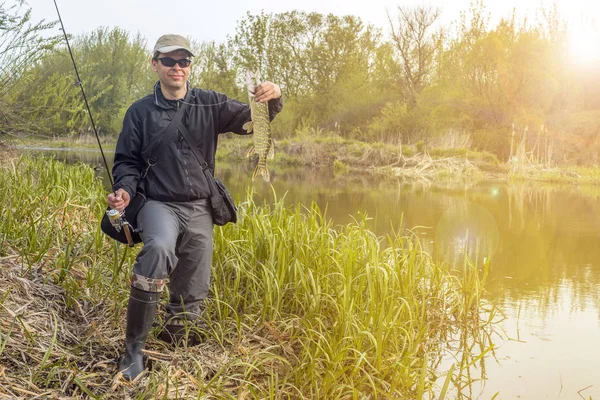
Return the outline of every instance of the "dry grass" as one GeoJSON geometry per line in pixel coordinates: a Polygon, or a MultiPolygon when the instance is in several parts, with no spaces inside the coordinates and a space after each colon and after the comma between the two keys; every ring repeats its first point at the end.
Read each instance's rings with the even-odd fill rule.
{"type": "Polygon", "coordinates": [[[436,178],[449,178],[466,177],[481,176],[482,174],[477,166],[468,159],[464,157],[459,157],[433,158],[427,153],[420,153],[410,157],[402,155],[397,162],[383,169],[386,173],[390,173],[394,176],[407,179],[422,180],[430,180],[436,178]]]}
{"type": "MultiPolygon", "coordinates": [[[[1,301],[0,316],[3,334],[0,343],[0,398],[29,398],[62,399],[93,398],[118,399],[138,397],[150,387],[154,396],[167,399],[197,397],[206,383],[230,362],[232,352],[249,351],[257,345],[264,346],[272,345],[275,341],[270,339],[250,340],[238,349],[226,349],[213,339],[193,348],[174,348],[151,336],[146,347],[151,373],[147,373],[130,385],[117,374],[117,362],[122,349],[124,337],[124,322],[123,313],[115,317],[112,299],[78,298],[72,307],[67,306],[67,294],[63,287],[49,282],[46,271],[33,269],[25,272],[15,251],[10,255],[0,258],[0,285],[1,301]]],[[[161,328],[155,325],[154,332],[161,328]]]]}
{"type": "Polygon", "coordinates": [[[9,161],[17,157],[17,153],[13,147],[8,143],[0,138],[0,166],[4,165],[9,161]]]}

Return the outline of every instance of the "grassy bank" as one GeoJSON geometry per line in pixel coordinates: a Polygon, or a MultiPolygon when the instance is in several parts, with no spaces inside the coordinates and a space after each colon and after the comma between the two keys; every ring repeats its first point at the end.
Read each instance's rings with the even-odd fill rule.
{"type": "MultiPolygon", "coordinates": [[[[475,181],[485,179],[501,179],[513,181],[533,181],[590,185],[600,185],[600,169],[597,165],[583,166],[560,165],[555,162],[548,162],[541,158],[534,157],[532,151],[526,152],[524,143],[519,144],[515,153],[520,157],[513,157],[507,162],[500,161],[496,156],[488,152],[480,152],[464,147],[441,147],[427,146],[422,143],[401,146],[382,142],[365,142],[358,140],[343,138],[332,133],[316,131],[276,141],[276,156],[268,163],[283,166],[292,166],[329,167],[341,172],[364,171],[416,181],[475,181]]],[[[218,160],[229,162],[237,162],[245,158],[245,153],[252,143],[252,138],[227,135],[219,142],[218,160]]]]}
{"type": "MultiPolygon", "coordinates": [[[[98,142],[96,138],[93,134],[83,134],[78,136],[69,138],[67,137],[52,137],[36,136],[14,137],[5,137],[3,141],[13,146],[18,146],[37,147],[59,149],[82,149],[93,150],[98,149],[98,142]]],[[[100,136],[100,142],[104,149],[110,151],[114,150],[117,141],[117,137],[104,136],[100,136]]]]}
{"type": "MultiPolygon", "coordinates": [[[[275,160],[269,160],[269,164],[284,167],[320,167],[333,168],[340,173],[349,173],[355,171],[363,171],[415,181],[444,181],[451,182],[468,180],[472,182],[484,179],[502,179],[514,181],[533,181],[593,185],[600,185],[600,166],[551,166],[524,158],[519,162],[501,162],[492,153],[475,151],[464,147],[449,148],[435,147],[428,148],[421,143],[400,146],[381,142],[369,143],[357,140],[343,138],[332,133],[319,133],[298,135],[291,138],[276,141],[275,160]]],[[[28,138],[9,141],[10,145],[52,148],[99,149],[95,137],[87,135],[73,140],[45,138],[28,138]]],[[[218,162],[239,162],[246,159],[246,152],[252,144],[252,137],[227,134],[221,138],[216,156],[218,162]]],[[[104,138],[100,141],[106,151],[113,151],[116,144],[116,138],[104,138]]]]}
{"type": "MultiPolygon", "coordinates": [[[[147,344],[152,370],[131,387],[115,379],[116,361],[121,349],[130,268],[136,252],[111,242],[98,231],[97,218],[103,213],[105,192],[89,166],[66,166],[53,160],[21,158],[0,168],[0,201],[3,205],[0,228],[1,318],[0,358],[3,370],[0,379],[5,396],[121,398],[127,394],[143,398],[207,397],[216,398],[354,398],[367,395],[376,398],[421,398],[435,391],[445,393],[435,370],[442,357],[441,350],[461,331],[459,353],[490,327],[480,302],[485,273],[467,265],[458,277],[432,261],[415,239],[398,234],[383,241],[364,228],[364,220],[335,230],[317,207],[286,206],[283,201],[259,207],[250,198],[241,206],[239,223],[216,229],[214,276],[207,317],[211,329],[208,340],[197,348],[173,349],[152,337],[147,344]]],[[[440,381],[463,387],[466,373],[472,361],[469,355],[440,381]]]]}
{"type": "Polygon", "coordinates": [[[486,273],[468,265],[457,275],[434,263],[414,238],[397,235],[382,241],[365,228],[363,220],[335,230],[317,207],[286,206],[282,200],[272,205],[257,205],[249,197],[240,208],[240,222],[215,230],[214,280],[206,318],[211,328],[206,342],[194,348],[174,349],[153,338],[160,326],[155,327],[147,347],[152,370],[131,387],[115,378],[116,361],[121,349],[130,269],[136,252],[111,242],[99,232],[97,221],[105,206],[103,191],[91,168],[83,165],[67,166],[54,160],[21,158],[0,167],[0,202],[3,206],[0,230],[0,285],[1,289],[0,392],[5,396],[80,398],[122,398],[128,394],[137,398],[288,398],[423,398],[429,393],[445,394],[448,386],[463,386],[471,363],[470,348],[491,327],[480,300],[486,273]],[[467,354],[446,376],[435,370],[442,357],[441,348],[451,344],[459,331],[461,338],[457,351],[467,354]]]}
{"type": "MultiPolygon", "coordinates": [[[[438,148],[426,149],[421,145],[396,145],[380,142],[374,142],[368,143],[360,140],[348,139],[332,134],[321,134],[312,135],[306,134],[287,139],[276,141],[275,159],[271,162],[275,164],[300,166],[344,168],[348,170],[377,171],[385,170],[389,172],[396,168],[407,170],[412,167],[416,167],[423,159],[448,160],[461,162],[465,159],[475,167],[484,170],[502,170],[496,157],[489,153],[472,151],[465,148],[442,149],[438,148]]],[[[246,150],[252,143],[252,137],[237,137],[233,135],[227,135],[219,144],[217,158],[224,161],[238,161],[244,159],[246,150]]],[[[428,174],[429,170],[422,169],[423,175],[428,174]]]]}
{"type": "Polygon", "coordinates": [[[511,181],[517,182],[530,181],[536,181],[550,183],[572,184],[589,185],[600,185],[600,167],[596,166],[585,167],[583,166],[574,166],[566,168],[533,166],[525,169],[519,169],[509,172],[508,177],[511,181]]]}

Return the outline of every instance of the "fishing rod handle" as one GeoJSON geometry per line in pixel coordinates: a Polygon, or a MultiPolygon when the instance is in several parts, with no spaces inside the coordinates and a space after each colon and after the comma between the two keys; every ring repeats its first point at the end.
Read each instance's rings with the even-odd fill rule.
{"type": "Polygon", "coordinates": [[[123,226],[124,231],[128,244],[129,247],[133,247],[134,245],[133,238],[132,240],[131,232],[129,226],[129,224],[125,223],[123,226]]]}

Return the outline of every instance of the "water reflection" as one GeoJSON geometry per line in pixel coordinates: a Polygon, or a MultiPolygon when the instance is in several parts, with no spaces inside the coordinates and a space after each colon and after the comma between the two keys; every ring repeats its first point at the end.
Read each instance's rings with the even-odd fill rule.
{"type": "Polygon", "coordinates": [[[449,207],[441,216],[435,230],[435,248],[439,258],[451,264],[462,264],[465,254],[471,259],[481,263],[485,262],[496,253],[500,241],[498,225],[496,219],[488,209],[475,203],[463,201],[449,207]]]}
{"type": "MultiPolygon", "coordinates": [[[[470,384],[468,398],[490,399],[497,391],[502,399],[579,398],[578,390],[585,398],[600,397],[600,352],[596,349],[600,339],[600,245],[600,188],[535,184],[509,184],[505,182],[484,182],[473,185],[443,187],[403,183],[396,180],[356,174],[338,177],[332,171],[307,169],[273,170],[273,187],[261,181],[250,182],[252,166],[244,162],[233,166],[220,165],[217,171],[235,197],[241,200],[252,187],[256,202],[271,202],[275,193],[280,197],[285,195],[288,203],[318,204],[336,224],[347,224],[360,212],[370,216],[369,227],[379,235],[408,228],[421,237],[426,250],[448,263],[460,265],[465,252],[480,264],[487,260],[490,266],[487,297],[498,304],[506,316],[501,324],[502,334],[494,339],[497,347],[495,357],[488,357],[485,370],[480,366],[480,372],[488,379],[470,384]]],[[[56,152],[55,156],[70,163],[79,160],[97,166],[99,175],[104,176],[100,154],[56,152]]]]}

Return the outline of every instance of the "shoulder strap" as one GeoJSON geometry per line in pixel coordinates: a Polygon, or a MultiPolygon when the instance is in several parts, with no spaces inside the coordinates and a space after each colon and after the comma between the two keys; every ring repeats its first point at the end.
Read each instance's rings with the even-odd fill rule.
{"type": "Polygon", "coordinates": [[[160,141],[155,142],[150,151],[148,159],[146,160],[147,164],[146,168],[142,174],[142,179],[145,177],[150,167],[154,166],[158,160],[161,153],[158,153],[158,149],[164,148],[168,141],[172,139],[177,130],[177,127],[180,123],[188,103],[191,97],[192,88],[188,88],[186,95],[183,101],[178,103],[179,107],[166,129],[160,141]]]}

